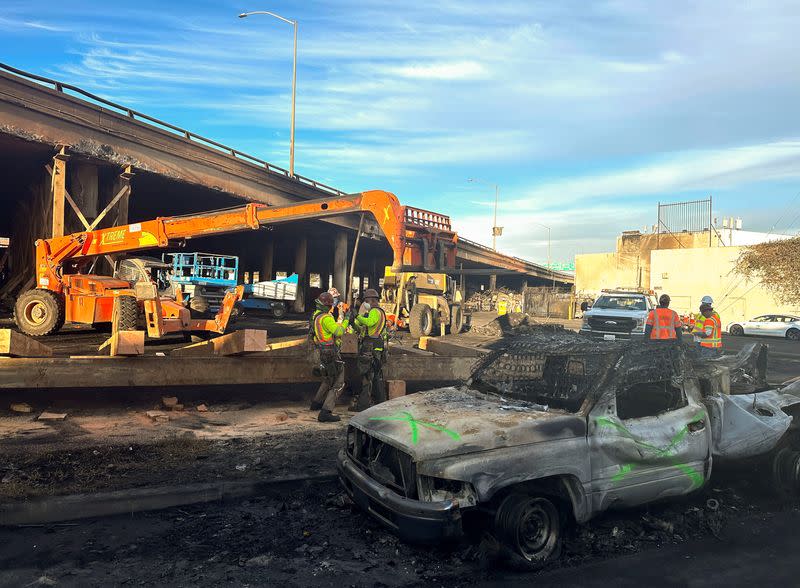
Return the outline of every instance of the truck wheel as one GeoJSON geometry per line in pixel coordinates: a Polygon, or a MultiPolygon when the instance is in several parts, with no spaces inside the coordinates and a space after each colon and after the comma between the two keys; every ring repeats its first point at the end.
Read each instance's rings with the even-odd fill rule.
{"type": "Polygon", "coordinates": [[[23,333],[36,337],[45,336],[58,332],[65,322],[65,304],[63,296],[49,290],[36,288],[25,292],[18,297],[14,307],[14,319],[17,325],[23,333]]]}
{"type": "Polygon", "coordinates": [[[729,329],[729,334],[733,336],[741,336],[744,334],[743,327],[739,325],[731,325],[729,329]]]}
{"type": "Polygon", "coordinates": [[[283,303],[276,303],[272,305],[271,311],[273,318],[277,319],[281,319],[285,316],[287,312],[286,307],[283,303]]]}
{"type": "Polygon", "coordinates": [[[494,523],[498,538],[503,546],[506,555],[514,565],[528,570],[535,570],[558,558],[561,551],[563,531],[558,507],[550,499],[540,496],[514,493],[505,498],[496,512],[494,523]]]}
{"type": "Polygon", "coordinates": [[[460,305],[456,304],[451,307],[450,314],[450,334],[456,334],[460,333],[463,329],[464,320],[463,313],[462,309],[460,305]]]}
{"type": "Polygon", "coordinates": [[[430,306],[424,303],[418,303],[413,306],[409,315],[408,322],[410,332],[413,338],[417,338],[430,335],[433,328],[433,315],[430,306]]]}
{"type": "Polygon", "coordinates": [[[118,312],[115,318],[113,328],[117,331],[129,331],[138,329],[139,307],[135,296],[117,296],[118,312]]]}

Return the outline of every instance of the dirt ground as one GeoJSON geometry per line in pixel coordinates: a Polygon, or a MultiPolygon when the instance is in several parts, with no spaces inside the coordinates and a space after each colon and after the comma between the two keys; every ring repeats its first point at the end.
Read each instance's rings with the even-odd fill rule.
{"type": "MultiPolygon", "coordinates": [[[[37,421],[38,411],[27,416],[0,411],[0,450],[5,458],[0,463],[0,501],[6,502],[39,496],[104,491],[163,484],[168,485],[254,478],[269,479],[332,471],[335,453],[343,443],[345,422],[321,424],[305,402],[289,401],[205,401],[209,412],[197,412],[195,400],[178,412],[164,410],[153,398],[150,404],[141,400],[124,408],[106,404],[87,408],[63,408],[69,415],[64,421],[37,421]],[[146,415],[151,409],[158,409],[156,420],[146,415]]],[[[347,414],[343,405],[339,412],[347,414]]]]}

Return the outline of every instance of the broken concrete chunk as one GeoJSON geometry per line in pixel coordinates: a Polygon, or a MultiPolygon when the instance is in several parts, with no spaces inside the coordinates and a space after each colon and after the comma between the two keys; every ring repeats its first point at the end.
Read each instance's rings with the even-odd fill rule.
{"type": "Polygon", "coordinates": [[[56,413],[44,411],[39,415],[38,420],[64,420],[68,414],[65,413],[56,413]]]}
{"type": "Polygon", "coordinates": [[[199,404],[201,405],[197,405],[196,410],[199,412],[208,412],[208,409],[206,405],[204,404],[199,404]]]}
{"type": "Polygon", "coordinates": [[[175,406],[179,403],[177,397],[172,396],[174,397],[162,397],[162,403],[164,407],[170,408],[175,406]]]}
{"type": "Polygon", "coordinates": [[[25,403],[12,403],[10,406],[10,410],[14,412],[21,413],[31,413],[33,409],[29,404],[25,403]]]}
{"type": "Polygon", "coordinates": [[[173,411],[180,411],[184,410],[184,405],[179,403],[177,404],[171,405],[170,408],[173,411]]]}
{"type": "Polygon", "coordinates": [[[166,412],[158,411],[147,411],[146,414],[151,420],[158,422],[169,421],[169,416],[166,412]]]}

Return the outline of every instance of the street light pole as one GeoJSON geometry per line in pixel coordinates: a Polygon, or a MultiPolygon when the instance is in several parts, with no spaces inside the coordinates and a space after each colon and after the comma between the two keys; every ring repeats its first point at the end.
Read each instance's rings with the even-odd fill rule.
{"type": "Polygon", "coordinates": [[[294,29],[293,63],[292,84],[291,124],[290,133],[290,148],[289,171],[290,175],[294,176],[295,127],[296,91],[297,57],[298,21],[287,19],[277,14],[267,11],[252,11],[239,14],[239,18],[245,18],[251,15],[267,15],[292,25],[294,29]]]}
{"type": "Polygon", "coordinates": [[[553,271],[551,263],[551,229],[550,227],[534,221],[533,224],[535,224],[546,229],[548,237],[547,250],[547,267],[551,274],[552,280],[552,287],[554,290],[555,283],[553,271]]]}
{"type": "Polygon", "coordinates": [[[502,235],[502,227],[497,227],[497,214],[499,195],[499,185],[490,183],[480,179],[474,178],[468,178],[468,182],[475,183],[481,183],[490,186],[494,186],[495,190],[495,194],[494,211],[492,231],[492,247],[496,252],[496,238],[498,235],[502,235]]]}
{"type": "Polygon", "coordinates": [[[493,223],[492,238],[493,236],[492,244],[493,250],[497,251],[496,250],[496,239],[497,215],[497,211],[499,195],[499,186],[495,184],[495,193],[494,214],[493,223]]]}

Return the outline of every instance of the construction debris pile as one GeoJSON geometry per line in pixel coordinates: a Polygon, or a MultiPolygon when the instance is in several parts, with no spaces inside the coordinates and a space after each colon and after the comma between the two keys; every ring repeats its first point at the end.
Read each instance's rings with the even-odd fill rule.
{"type": "Polygon", "coordinates": [[[484,325],[472,327],[469,331],[474,334],[486,336],[499,337],[510,335],[516,335],[534,332],[552,332],[554,329],[560,332],[564,329],[559,325],[545,325],[538,322],[535,318],[520,312],[514,312],[499,316],[488,323],[484,325]]]}
{"type": "Polygon", "coordinates": [[[470,311],[477,312],[495,311],[504,313],[509,312],[522,312],[524,309],[524,294],[505,288],[498,288],[500,289],[477,291],[470,295],[465,302],[465,308],[470,311]]]}

